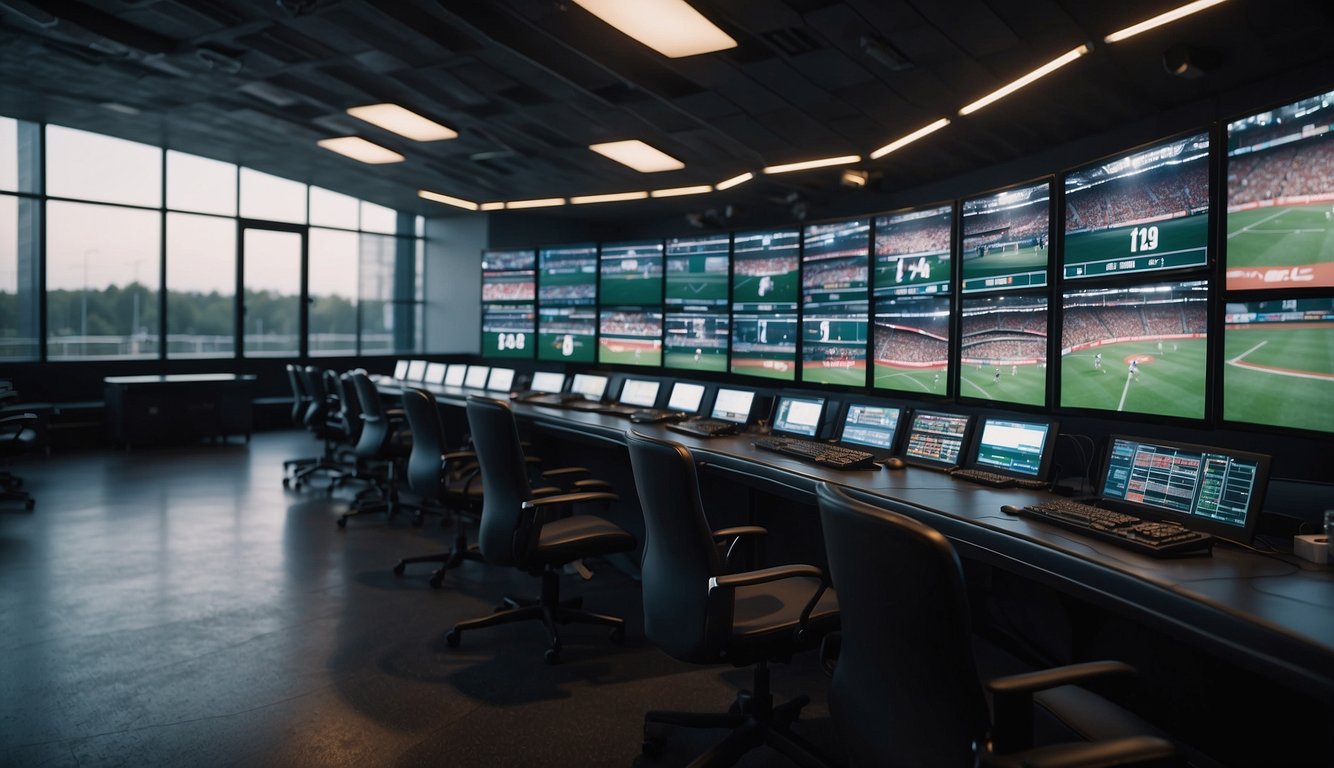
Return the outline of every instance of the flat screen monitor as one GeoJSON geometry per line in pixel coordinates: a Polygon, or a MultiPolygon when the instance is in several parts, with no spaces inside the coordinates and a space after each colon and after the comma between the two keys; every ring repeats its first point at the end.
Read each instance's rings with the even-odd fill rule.
{"type": "Polygon", "coordinates": [[[959,465],[971,420],[970,416],[917,410],[913,415],[904,452],[905,460],[914,464],[938,468],[951,468],[959,465]]]}
{"type": "Polygon", "coordinates": [[[729,295],[728,284],[730,277],[730,238],[726,233],[694,237],[669,239],[666,244],[665,303],[670,307],[684,306],[699,307],[726,307],[729,295]]]}
{"type": "Polygon", "coordinates": [[[415,381],[421,381],[426,372],[427,361],[423,360],[414,360],[409,362],[406,376],[406,380],[415,381]]]}
{"type": "Polygon", "coordinates": [[[1294,298],[1281,300],[1227,303],[1225,309],[1223,386],[1223,415],[1229,421],[1334,433],[1334,411],[1330,394],[1334,389],[1334,298],[1294,298]]]}
{"type": "Polygon", "coordinates": [[[507,392],[511,391],[515,375],[515,370],[510,368],[504,368],[496,367],[491,369],[486,386],[487,390],[503,392],[507,392]]]}
{"type": "Polygon", "coordinates": [[[536,392],[547,393],[558,393],[562,391],[565,381],[565,375],[557,372],[539,371],[534,373],[530,389],[536,392]]]}
{"type": "Polygon", "coordinates": [[[484,271],[482,285],[482,302],[532,302],[535,297],[535,270],[528,270],[503,272],[495,271],[484,271]]]}
{"type": "Polygon", "coordinates": [[[697,371],[726,372],[728,364],[728,354],[730,334],[730,319],[725,307],[685,307],[683,311],[666,311],[663,321],[663,367],[697,371]]]}
{"type": "Polygon", "coordinates": [[[603,244],[600,253],[599,303],[603,306],[631,305],[636,306],[661,305],[663,298],[663,270],[664,248],[662,241],[640,241],[634,242],[603,244]]]}
{"type": "Polygon", "coordinates": [[[442,384],[447,368],[447,364],[435,362],[431,362],[427,365],[423,380],[426,384],[442,384]]]}
{"type": "Polygon", "coordinates": [[[602,400],[608,381],[608,377],[600,375],[586,374],[575,374],[573,378],[570,391],[590,400],[602,400]]]}
{"type": "Polygon", "coordinates": [[[1063,321],[1061,347],[1061,406],[1195,419],[1204,417],[1207,361],[1207,308],[1208,288],[1205,280],[1116,288],[1069,291],[1063,295],[1063,321]]]}
{"type": "Polygon", "coordinates": [[[970,466],[1017,477],[1043,479],[1048,476],[1056,435],[1056,426],[1053,422],[1024,420],[988,416],[981,419],[971,454],[970,466]]]}
{"type": "Polygon", "coordinates": [[[444,382],[446,386],[452,386],[457,387],[463,385],[468,365],[463,364],[452,364],[448,365],[444,382]]]}
{"type": "Polygon", "coordinates": [[[593,245],[575,245],[539,250],[540,285],[538,296],[539,307],[574,306],[591,306],[597,302],[597,247],[593,245]]]}
{"type": "Polygon", "coordinates": [[[468,365],[463,385],[468,388],[479,389],[484,389],[488,379],[490,370],[488,366],[468,365]]]}
{"type": "Polygon", "coordinates": [[[1226,287],[1229,291],[1265,290],[1283,288],[1326,288],[1334,286],[1334,237],[1329,236],[1334,216],[1334,105],[1334,90],[1304,99],[1230,123],[1227,130],[1226,287]]]}
{"type": "Polygon", "coordinates": [[[1109,440],[1106,465],[1101,484],[1101,497],[1113,506],[1123,505],[1136,512],[1151,511],[1157,517],[1174,519],[1190,527],[1249,545],[1262,507],[1267,486],[1270,458],[1264,455],[1195,445],[1114,435],[1109,440]]]}
{"type": "Polygon", "coordinates": [[[656,404],[660,385],[659,381],[650,380],[626,379],[622,386],[619,399],[621,404],[646,408],[653,408],[656,404]]]}
{"type": "Polygon", "coordinates": [[[961,397],[1039,406],[1046,405],[1046,390],[1048,330],[1048,299],[1044,295],[1006,294],[983,296],[967,296],[962,299],[962,317],[959,368],[961,397]]]}
{"type": "Polygon", "coordinates": [[[598,344],[598,363],[644,366],[659,366],[662,362],[662,312],[658,310],[634,309],[601,310],[598,344]]]}
{"type": "Polygon", "coordinates": [[[1202,266],[1208,264],[1209,140],[1207,132],[1177,139],[1071,171],[1064,178],[1065,206],[1063,253],[1063,275],[1072,280],[1202,266]]]}
{"type": "Polygon", "coordinates": [[[845,412],[839,442],[869,448],[878,453],[890,453],[893,449],[901,413],[901,408],[893,406],[858,403],[850,403],[845,412]]]}
{"type": "Polygon", "coordinates": [[[950,292],[953,205],[945,205],[911,209],[877,217],[874,247],[875,271],[874,295],[880,297],[920,294],[941,294],[950,292]]]}
{"type": "Polygon", "coordinates": [[[488,358],[532,358],[534,354],[534,338],[536,315],[533,305],[529,304],[484,304],[482,312],[482,334],[481,355],[488,358]]]}
{"type": "Polygon", "coordinates": [[[732,318],[732,332],[731,373],[790,381],[795,380],[798,327],[797,312],[793,311],[770,314],[734,314],[732,318]]]}
{"type": "Polygon", "coordinates": [[[781,396],[776,404],[771,430],[776,433],[811,438],[816,437],[820,430],[825,400],[821,398],[781,396]]]}
{"type": "Polygon", "coordinates": [[[803,348],[802,381],[863,387],[866,383],[870,226],[869,218],[806,226],[803,231],[802,272],[802,320],[803,348]]]}
{"type": "Polygon", "coordinates": [[[798,229],[777,230],[734,234],[732,254],[733,263],[732,298],[734,313],[764,313],[796,311],[799,292],[799,252],[801,233],[798,229]]]}
{"type": "Polygon", "coordinates": [[[720,388],[716,394],[711,413],[711,418],[730,422],[743,424],[749,421],[754,399],[754,392],[750,391],[725,388],[720,388]]]}
{"type": "Polygon", "coordinates": [[[678,382],[673,385],[667,406],[668,410],[693,414],[699,410],[705,390],[704,385],[684,382],[678,382]]]}
{"type": "Polygon", "coordinates": [[[406,378],[410,361],[404,360],[398,360],[395,364],[393,378],[397,380],[402,380],[406,378]]]}
{"type": "Polygon", "coordinates": [[[536,261],[536,252],[531,249],[520,249],[518,250],[484,250],[482,256],[482,268],[484,272],[497,272],[530,271],[535,269],[536,261]]]}
{"type": "Polygon", "coordinates": [[[938,295],[910,295],[877,299],[873,333],[873,384],[874,388],[940,396],[948,395],[949,382],[951,297],[938,295]]]}
{"type": "Polygon", "coordinates": [[[1051,182],[1044,181],[1037,184],[1015,187],[984,196],[964,200],[962,204],[962,241],[961,248],[962,292],[1009,290],[1047,285],[1048,250],[1051,224],[1050,208],[1051,182]]]}
{"type": "Polygon", "coordinates": [[[538,313],[538,337],[537,356],[539,360],[588,363],[595,362],[597,319],[596,309],[592,306],[582,307],[540,307],[538,313]]]}

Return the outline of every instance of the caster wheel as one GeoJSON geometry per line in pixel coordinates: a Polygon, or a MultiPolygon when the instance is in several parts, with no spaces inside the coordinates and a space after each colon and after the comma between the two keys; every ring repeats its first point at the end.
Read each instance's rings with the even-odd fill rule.
{"type": "Polygon", "coordinates": [[[461,638],[460,633],[456,630],[451,630],[446,636],[446,643],[449,648],[455,648],[459,647],[461,638]]]}
{"type": "Polygon", "coordinates": [[[545,653],[545,660],[547,664],[552,665],[558,664],[560,660],[560,647],[551,647],[545,653]]]}
{"type": "Polygon", "coordinates": [[[392,571],[395,576],[402,576],[405,571],[405,564],[401,562],[393,567],[392,571]]]}
{"type": "Polygon", "coordinates": [[[625,645],[625,632],[624,627],[614,627],[609,634],[609,639],[612,644],[619,646],[625,645]]]}
{"type": "Polygon", "coordinates": [[[440,589],[442,586],[442,577],[438,575],[433,575],[429,580],[429,585],[434,589],[440,589]]]}
{"type": "Polygon", "coordinates": [[[345,529],[347,524],[347,518],[341,517],[336,521],[338,529],[345,529]]]}

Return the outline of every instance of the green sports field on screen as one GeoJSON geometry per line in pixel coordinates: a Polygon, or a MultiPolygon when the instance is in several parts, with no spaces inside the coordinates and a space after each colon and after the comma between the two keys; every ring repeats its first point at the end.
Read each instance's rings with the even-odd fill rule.
{"type": "Polygon", "coordinates": [[[1061,406],[1195,419],[1204,418],[1206,343],[1205,339],[1170,339],[1161,341],[1140,341],[1112,343],[1064,355],[1061,360],[1061,406]],[[1139,371],[1138,379],[1129,375],[1129,363],[1137,360],[1139,371]],[[1101,367],[1096,364],[1095,358],[1101,352],[1101,367]]]}
{"type": "Polygon", "coordinates": [[[538,359],[545,361],[584,362],[595,362],[594,336],[589,335],[559,334],[538,332],[538,359]]]}
{"type": "Polygon", "coordinates": [[[660,276],[645,277],[639,273],[622,273],[613,275],[603,275],[601,279],[599,301],[602,306],[623,305],[656,305],[662,302],[662,280],[660,276]]]}
{"type": "Polygon", "coordinates": [[[1334,323],[1273,324],[1225,330],[1223,384],[1224,394],[1223,417],[1230,421],[1334,432],[1334,323]]]}
{"type": "Polygon", "coordinates": [[[762,303],[766,302],[785,303],[793,303],[797,301],[798,291],[798,273],[794,271],[765,276],[743,274],[739,272],[734,275],[732,299],[734,303],[762,303]],[[764,294],[759,293],[764,284],[764,294]],[[765,277],[769,279],[765,284],[765,277]]]}
{"type": "Polygon", "coordinates": [[[1034,363],[1017,365],[1004,364],[998,365],[985,364],[979,369],[977,365],[964,363],[960,369],[960,396],[1002,402],[1043,406],[1046,402],[1046,366],[1034,363]],[[995,373],[999,366],[1001,374],[998,380],[995,373]]]}
{"type": "Polygon", "coordinates": [[[841,385],[861,387],[865,386],[866,376],[865,361],[858,361],[844,366],[834,367],[825,367],[816,361],[806,361],[803,367],[802,378],[803,382],[841,385]]]}
{"type": "Polygon", "coordinates": [[[1208,216],[1205,212],[1193,215],[1138,225],[1068,234],[1064,241],[1064,273],[1067,278],[1092,277],[1203,265],[1207,263],[1207,238],[1208,216]]]}
{"type": "Polygon", "coordinates": [[[1265,207],[1227,213],[1227,290],[1264,289],[1294,287],[1334,286],[1334,203],[1265,207]],[[1292,276],[1251,272],[1247,269],[1268,269],[1301,266],[1300,281],[1292,276]]]}
{"type": "Polygon", "coordinates": [[[598,350],[598,362],[606,364],[646,366],[660,367],[662,361],[662,353],[660,342],[633,338],[622,338],[603,336],[599,339],[598,350]]]}
{"type": "MultiPolygon", "coordinates": [[[[1048,248],[1044,246],[1040,247],[1031,243],[1021,243],[1002,246],[994,246],[988,250],[985,256],[978,256],[975,249],[966,253],[963,262],[963,280],[980,279],[1003,275],[1014,275],[1037,271],[1045,272],[1048,259],[1048,248]]],[[[1040,282],[1027,284],[1040,285],[1045,283],[1045,275],[1040,282]]]]}
{"type": "Polygon", "coordinates": [[[693,302],[706,303],[725,302],[727,298],[728,275],[724,272],[720,273],[700,272],[670,273],[666,289],[666,299],[670,302],[689,304],[693,302]]]}
{"type": "Polygon", "coordinates": [[[943,396],[948,394],[949,368],[945,366],[931,368],[899,367],[876,362],[873,371],[873,386],[878,389],[894,390],[912,393],[943,396]]]}
{"type": "Polygon", "coordinates": [[[669,349],[663,353],[663,367],[676,369],[713,372],[726,372],[728,365],[727,349],[715,349],[699,348],[697,353],[695,349],[669,349]]]}
{"type": "Polygon", "coordinates": [[[503,332],[491,331],[485,331],[482,335],[482,356],[488,358],[524,358],[531,359],[534,354],[532,343],[535,334],[521,332],[507,331],[503,332]]]}

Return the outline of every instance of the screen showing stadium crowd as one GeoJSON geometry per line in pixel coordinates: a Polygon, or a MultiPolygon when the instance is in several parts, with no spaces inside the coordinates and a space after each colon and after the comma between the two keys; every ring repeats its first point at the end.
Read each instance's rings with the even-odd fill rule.
{"type": "Polygon", "coordinates": [[[1229,122],[1224,149],[1212,145],[1207,131],[1180,136],[1072,169],[1056,177],[946,203],[849,220],[767,230],[596,245],[485,251],[482,266],[482,334],[484,355],[673,368],[1045,407],[1206,419],[1206,382],[1214,370],[1223,384],[1214,415],[1219,421],[1334,432],[1327,390],[1334,371],[1334,90],[1229,122]],[[1222,229],[1219,260],[1210,254],[1211,152],[1225,153],[1224,176],[1216,182],[1222,229]],[[1210,354],[1209,333],[1223,333],[1221,359],[1210,354]],[[1210,282],[1221,292],[1213,322],[1209,314],[1210,282]],[[1061,263],[1048,264],[1055,235],[1061,263]],[[1061,184],[1062,200],[1053,205],[1053,181],[1061,184]]]}

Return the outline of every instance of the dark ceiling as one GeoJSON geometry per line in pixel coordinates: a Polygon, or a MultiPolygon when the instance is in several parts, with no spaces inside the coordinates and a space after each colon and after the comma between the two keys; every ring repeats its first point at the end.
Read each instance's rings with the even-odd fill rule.
{"type": "MultiPolygon", "coordinates": [[[[0,114],[94,130],[238,163],[432,216],[454,211],[414,197],[422,187],[478,201],[589,194],[711,183],[766,165],[832,155],[862,154],[943,115],[956,122],[913,148],[861,166],[878,172],[882,189],[907,188],[1026,156],[1089,135],[1325,62],[1334,86],[1334,4],[1324,0],[1233,1],[1118,45],[1102,45],[1102,36],[1178,4],[1176,0],[846,0],[691,0],[694,6],[740,42],[730,51],[671,61],[614,31],[573,3],[550,0],[455,1],[267,0],[97,0],[82,3],[0,0],[0,114]],[[383,101],[399,103],[460,130],[460,139],[419,145],[346,116],[346,107],[383,101]],[[1040,83],[968,118],[956,118],[957,108],[1081,43],[1092,41],[1094,52],[1040,83]],[[686,169],[646,176],[589,152],[589,143],[640,138],[684,161],[686,169]],[[317,138],[358,134],[407,155],[402,165],[367,166],[315,147],[317,138]],[[1205,78],[1188,80],[1166,74],[1160,56],[1172,44],[1185,42],[1218,53],[1222,63],[1205,78]],[[866,43],[902,58],[906,68],[893,68],[866,51],[866,43]],[[138,111],[133,115],[105,106],[109,101],[138,111]]],[[[642,217],[651,210],[779,200],[790,194],[818,200],[850,194],[828,169],[759,180],[725,193],[684,200],[595,205],[569,211],[590,218],[642,217]]]]}

